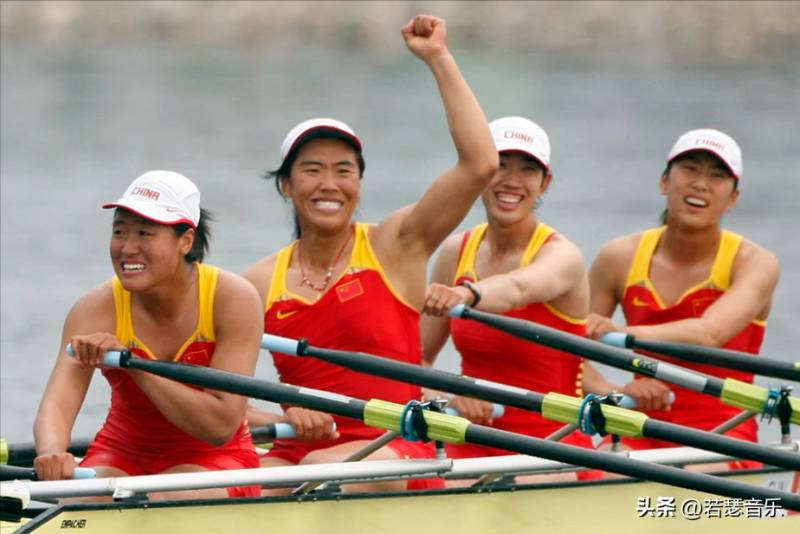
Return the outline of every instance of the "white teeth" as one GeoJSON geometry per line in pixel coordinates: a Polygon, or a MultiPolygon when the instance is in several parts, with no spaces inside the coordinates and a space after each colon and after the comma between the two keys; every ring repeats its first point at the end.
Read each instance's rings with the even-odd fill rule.
{"type": "Polygon", "coordinates": [[[315,206],[320,209],[327,210],[337,210],[341,208],[343,204],[342,202],[338,201],[321,200],[317,200],[313,202],[315,206]]]}
{"type": "Polygon", "coordinates": [[[708,203],[708,202],[702,199],[694,197],[686,197],[685,200],[687,203],[693,206],[700,207],[707,207],[708,203]]]}
{"type": "Polygon", "coordinates": [[[500,201],[504,203],[510,203],[515,204],[521,202],[522,198],[520,195],[505,193],[501,192],[496,194],[496,198],[500,201]]]}
{"type": "Polygon", "coordinates": [[[144,270],[144,265],[140,263],[136,264],[129,263],[126,263],[122,264],[122,270],[125,271],[140,271],[144,270]]]}

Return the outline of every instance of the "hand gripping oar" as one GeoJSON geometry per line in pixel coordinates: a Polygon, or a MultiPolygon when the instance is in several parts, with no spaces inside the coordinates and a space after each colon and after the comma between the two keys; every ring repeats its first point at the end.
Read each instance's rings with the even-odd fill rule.
{"type": "Polygon", "coordinates": [[[601,336],[601,341],[609,345],[621,348],[645,350],[654,353],[671,356],[678,359],[691,362],[712,365],[719,367],[744,371],[764,376],[779,378],[800,382],[800,362],[791,363],[743,352],[713,347],[709,347],[687,344],[661,341],[641,340],[632,335],[619,332],[610,332],[601,336]]]}
{"type": "MultiPolygon", "coordinates": [[[[35,481],[39,480],[38,476],[34,468],[27,467],[23,467],[7,465],[0,465],[0,481],[17,480],[30,480],[35,481]]],[[[96,472],[93,468],[76,467],[75,466],[72,479],[81,479],[96,478],[96,472]]]]}
{"type": "Polygon", "coordinates": [[[783,508],[800,511],[800,495],[750,485],[713,476],[631,459],[618,455],[580,448],[521,435],[473,424],[466,419],[426,410],[420,410],[411,403],[405,406],[376,399],[366,401],[328,392],[275,383],[212,368],[133,357],[127,352],[106,352],[104,360],[105,366],[138,369],[188,384],[274,402],[293,404],[363,421],[370,426],[387,430],[398,431],[406,435],[409,428],[423,439],[429,439],[458,444],[466,442],[498,448],[595,469],[599,469],[685,488],[735,498],[776,499],[783,508]]]}
{"type": "MultiPolygon", "coordinates": [[[[5,465],[27,467],[31,466],[37,455],[34,442],[13,443],[9,444],[5,439],[0,438],[0,466],[5,465]]],[[[273,424],[250,428],[250,432],[255,442],[270,441],[274,439],[289,439],[298,437],[295,429],[288,423],[277,423],[273,424]]],[[[76,456],[84,456],[92,440],[87,438],[79,438],[71,441],[67,451],[76,456]]],[[[80,476],[74,478],[86,478],[80,476]]],[[[335,423],[333,429],[335,432],[335,423]]]]}
{"type": "MultiPolygon", "coordinates": [[[[577,425],[589,434],[592,430],[633,437],[649,437],[713,451],[739,458],[751,459],[792,470],[800,470],[800,454],[768,447],[747,441],[727,437],[652,419],[644,414],[614,406],[592,402],[590,396],[585,399],[556,393],[542,394],[520,388],[432,369],[366,354],[313,347],[304,340],[299,341],[265,334],[262,339],[262,346],[284,354],[313,357],[362,372],[473,397],[541,413],[547,419],[577,425]]],[[[589,342],[603,349],[614,350],[597,343],[589,342]]]]}
{"type": "MultiPolygon", "coordinates": [[[[475,310],[458,304],[450,310],[450,316],[474,320],[526,340],[584,357],[610,366],[659,379],[694,391],[713,395],[725,403],[751,412],[764,413],[771,416],[776,405],[767,388],[729,378],[722,379],[649,358],[578,336],[528,321],[475,310]]],[[[800,399],[788,396],[785,405],[791,412],[789,419],[793,424],[800,424],[800,399]]],[[[651,437],[676,442],[670,435],[673,431],[666,428],[657,429],[656,420],[649,420],[654,422],[652,430],[665,437],[651,437]]]]}

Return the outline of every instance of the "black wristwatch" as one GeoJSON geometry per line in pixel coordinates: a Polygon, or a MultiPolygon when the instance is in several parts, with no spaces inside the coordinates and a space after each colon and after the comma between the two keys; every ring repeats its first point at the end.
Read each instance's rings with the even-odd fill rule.
{"type": "Polygon", "coordinates": [[[472,294],[474,298],[473,302],[470,305],[470,307],[474,307],[478,305],[481,299],[482,295],[480,287],[475,283],[468,280],[463,280],[461,285],[467,288],[472,294]]]}

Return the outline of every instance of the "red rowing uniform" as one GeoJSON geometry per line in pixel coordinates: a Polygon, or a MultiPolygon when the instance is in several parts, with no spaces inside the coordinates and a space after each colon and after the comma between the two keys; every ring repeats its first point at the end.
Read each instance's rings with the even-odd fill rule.
{"type": "MultiPolygon", "coordinates": [[[[568,395],[582,395],[582,359],[568,353],[532,343],[482,324],[455,318],[450,320],[450,330],[454,343],[462,358],[462,371],[464,375],[489,380],[543,393],[556,392],[568,395]]],[[[504,316],[531,321],[579,336],[586,336],[585,320],[571,317],[548,303],[534,303],[503,313],[504,316]]],[[[537,413],[513,407],[506,407],[504,415],[493,420],[492,427],[508,431],[543,438],[562,427],[563,423],[547,420],[537,413]]],[[[454,282],[455,286],[466,280],[478,282],[475,267],[477,252],[488,226],[485,222],[465,234],[454,282]]],[[[539,222],[521,259],[519,267],[524,267],[534,261],[536,254],[557,231],[539,222]]],[[[510,454],[506,451],[479,445],[447,445],[447,454],[454,458],[476,457],[510,454]]],[[[561,442],[588,448],[593,448],[591,437],[576,430],[561,442]]]]}
{"type": "MultiPolygon", "coordinates": [[[[354,244],[348,265],[339,279],[315,303],[293,293],[287,287],[286,276],[297,241],[278,252],[269,290],[264,317],[265,333],[296,339],[305,337],[311,345],[332,349],[370,353],[406,363],[421,365],[421,345],[419,327],[420,314],[396,292],[383,270],[369,242],[369,225],[357,222],[354,227],[354,244]]],[[[365,400],[376,398],[402,404],[422,398],[419,386],[364,374],[314,358],[300,358],[273,352],[274,362],[282,382],[336,393],[365,400]]],[[[340,437],[336,440],[305,442],[297,440],[277,440],[268,454],[296,464],[311,451],[356,440],[372,440],[384,432],[349,418],[334,416],[340,437]]],[[[410,442],[397,438],[388,445],[400,458],[431,458],[434,449],[428,444],[410,442]]],[[[409,481],[409,487],[431,487],[427,482],[420,486],[418,481],[409,481]]]]}
{"type": "MultiPolygon", "coordinates": [[[[199,465],[209,470],[237,469],[259,467],[259,463],[246,422],[242,421],[235,435],[224,446],[216,447],[190,435],[177,427],[166,418],[124,370],[111,368],[101,370],[111,386],[111,407],[106,420],[81,463],[82,466],[110,466],[121,470],[131,476],[160,473],[176,465],[189,464],[199,465]]],[[[197,329],[186,341],[172,361],[208,367],[215,348],[214,313],[214,297],[218,272],[218,268],[198,263],[198,283],[199,313],[197,329]]],[[[116,338],[136,356],[156,360],[155,356],[134,334],[131,307],[131,295],[115,276],[112,283],[116,312],[116,338]]],[[[229,495],[233,497],[260,496],[260,488],[256,486],[228,488],[229,495]]]]}
{"type": "MultiPolygon", "coordinates": [[[[628,326],[653,325],[700,317],[730,286],[731,270],[742,239],[740,235],[726,231],[722,232],[719,247],[708,279],[690,288],[672,305],[666,306],[649,278],[651,261],[665,227],[649,229],[643,233],[628,275],[622,301],[622,306],[628,326]]],[[[669,411],[656,411],[647,413],[654,418],[685,426],[708,431],[740,413],[740,409],[720,402],[717,398],[676,386],[670,386],[675,395],[675,400],[669,411]]],[[[723,348],[758,354],[765,332],[766,321],[754,320],[724,344],[723,348]]],[[[744,382],[753,383],[753,375],[746,372],[687,362],[658,354],[659,359],[684,367],[721,378],[730,377],[744,382]]],[[[755,442],[757,438],[757,421],[752,418],[729,431],[726,435],[755,442]]],[[[623,438],[624,445],[634,449],[674,447],[673,443],[647,438],[623,438]]],[[[732,468],[759,467],[760,463],[749,461],[730,462],[732,468]]]]}

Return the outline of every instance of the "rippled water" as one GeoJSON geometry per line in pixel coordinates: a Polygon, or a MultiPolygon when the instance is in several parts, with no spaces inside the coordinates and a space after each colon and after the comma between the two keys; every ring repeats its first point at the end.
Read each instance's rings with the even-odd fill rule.
{"type": "MultiPolygon", "coordinates": [[[[58,348],[63,317],[78,297],[113,274],[106,251],[111,217],[99,204],[117,198],[134,176],[153,168],[173,169],[194,178],[203,193],[203,204],[217,216],[210,262],[237,272],[290,241],[289,212],[260,174],[278,164],[278,148],[288,128],[307,117],[334,116],[351,124],[364,140],[367,166],[360,217],[371,222],[418,198],[434,177],[455,160],[434,81],[423,64],[413,58],[378,62],[358,53],[309,48],[291,57],[218,49],[113,48],[78,52],[3,43],[0,130],[1,241],[0,268],[0,423],[3,436],[14,441],[31,439],[30,428],[58,348]]],[[[654,225],[664,203],[656,186],[667,150],[678,134],[695,127],[716,127],[731,133],[744,148],[745,170],[740,204],[725,224],[777,253],[783,269],[762,353],[792,362],[800,358],[795,342],[800,307],[800,223],[795,209],[800,198],[798,143],[800,76],[797,70],[698,67],[685,70],[561,63],[557,59],[456,50],[460,63],[490,118],[513,114],[531,117],[548,129],[553,146],[555,181],[541,209],[541,217],[577,242],[590,262],[607,239],[654,225]]],[[[87,437],[97,430],[109,405],[106,382],[95,378],[73,434],[87,437]]],[[[275,376],[266,353],[257,371],[261,377],[275,376]]],[[[443,369],[458,369],[452,350],[440,358],[443,369]]],[[[462,227],[479,223],[482,213],[476,207],[462,227]]],[[[777,434],[774,425],[762,434],[773,440],[777,434]]]]}

